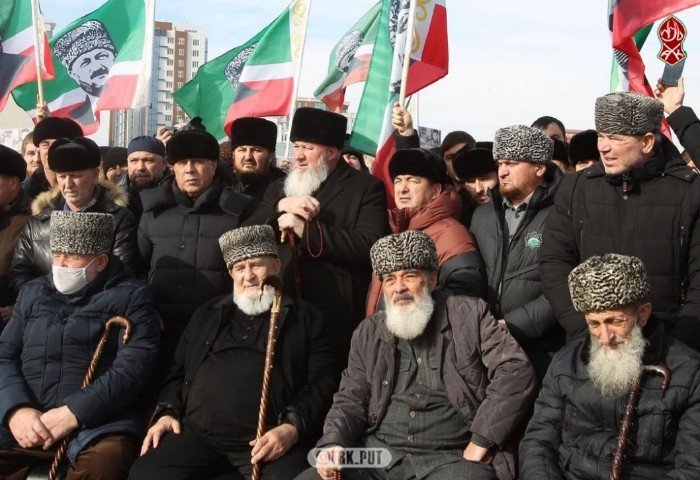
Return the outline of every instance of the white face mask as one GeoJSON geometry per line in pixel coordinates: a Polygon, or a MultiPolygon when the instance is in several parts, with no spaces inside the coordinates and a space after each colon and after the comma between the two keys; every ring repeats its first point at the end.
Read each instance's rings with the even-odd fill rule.
{"type": "Polygon", "coordinates": [[[65,295],[72,295],[81,291],[89,284],[87,277],[87,268],[97,257],[92,260],[85,267],[79,268],[63,267],[55,265],[52,266],[52,274],[54,285],[59,292],[65,295]]]}

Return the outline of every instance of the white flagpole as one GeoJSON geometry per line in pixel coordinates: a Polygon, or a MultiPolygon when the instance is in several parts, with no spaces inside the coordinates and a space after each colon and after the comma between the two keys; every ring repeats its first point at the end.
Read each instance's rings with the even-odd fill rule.
{"type": "MultiPolygon", "coordinates": [[[[306,9],[303,27],[301,35],[301,51],[299,55],[299,61],[296,69],[294,81],[294,89],[291,106],[290,105],[289,121],[287,128],[287,135],[284,160],[288,159],[291,141],[290,140],[291,125],[296,108],[300,79],[304,55],[307,28],[311,7],[312,0],[296,0],[290,7],[292,16],[298,5],[302,5],[306,4],[306,9]]],[[[292,37],[291,42],[295,41],[292,37]]]]}
{"type": "MultiPolygon", "coordinates": [[[[34,52],[38,91],[37,102],[37,118],[42,119],[46,108],[46,104],[44,98],[43,83],[41,71],[41,56],[44,52],[40,49],[38,15],[39,17],[38,0],[31,0],[31,6],[33,30],[34,52]]],[[[44,32],[44,25],[41,25],[41,31],[44,32]]]]}
{"type": "Polygon", "coordinates": [[[399,102],[402,106],[405,104],[407,85],[412,49],[412,43],[415,26],[415,16],[417,0],[411,0],[405,41],[401,85],[399,98],[399,102]]]}

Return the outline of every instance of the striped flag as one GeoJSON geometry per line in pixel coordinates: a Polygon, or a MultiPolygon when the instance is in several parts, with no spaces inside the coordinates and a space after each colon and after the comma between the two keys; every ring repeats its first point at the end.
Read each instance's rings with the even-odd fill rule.
{"type": "Polygon", "coordinates": [[[640,50],[653,25],[656,20],[699,4],[700,0],[609,0],[609,8],[608,23],[612,38],[614,56],[611,80],[611,90],[633,91],[653,96],[653,91],[645,75],[645,66],[640,54],[640,50]]]}
{"type": "MultiPolygon", "coordinates": [[[[147,104],[152,65],[154,18],[155,0],[109,0],[96,10],[74,21],[55,35],[50,42],[53,52],[53,62],[56,68],[55,79],[44,84],[44,94],[52,116],[71,118],[80,124],[86,136],[98,130],[101,111],[108,110],[137,108],[147,104]]],[[[34,118],[36,114],[34,107],[37,91],[36,84],[27,84],[13,91],[14,100],[34,118]]]]}
{"type": "MultiPolygon", "coordinates": [[[[393,131],[391,120],[393,105],[398,101],[401,84],[403,58],[405,49],[410,0],[383,0],[375,46],[368,74],[349,145],[359,150],[377,156],[372,170],[385,184],[389,200],[393,198],[393,185],[388,174],[388,163],[394,150],[393,131]]],[[[411,95],[448,74],[447,14],[445,0],[430,0],[421,2],[415,13],[415,27],[407,86],[407,95],[411,95]]]]}
{"type": "Polygon", "coordinates": [[[328,73],[321,85],[314,91],[314,96],[325,103],[330,111],[340,112],[344,103],[345,92],[348,85],[366,81],[376,37],[381,9],[381,1],[360,18],[336,45],[330,55],[328,73]]]}
{"type": "MultiPolygon", "coordinates": [[[[17,86],[37,80],[33,23],[32,18],[32,0],[4,0],[0,5],[0,112],[4,109],[10,93],[17,86]]],[[[44,23],[41,13],[36,11],[39,45],[39,61],[42,80],[50,80],[54,74],[53,64],[48,46],[48,38],[44,29],[44,23]]]]}
{"type": "Polygon", "coordinates": [[[299,72],[310,5],[310,0],[296,0],[269,25],[245,43],[204,64],[199,69],[195,77],[172,96],[190,117],[200,116],[209,131],[218,139],[224,139],[233,120],[243,117],[284,116],[290,113],[299,72]]]}

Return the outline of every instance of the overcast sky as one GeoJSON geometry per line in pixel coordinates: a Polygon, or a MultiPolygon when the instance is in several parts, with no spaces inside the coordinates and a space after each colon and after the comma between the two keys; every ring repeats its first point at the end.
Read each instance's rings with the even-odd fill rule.
{"type": "MultiPolygon", "coordinates": [[[[479,140],[490,140],[498,127],[519,123],[529,124],[542,114],[559,117],[569,129],[593,128],[593,107],[595,98],[608,91],[611,60],[610,36],[606,26],[607,0],[490,0],[447,0],[450,59],[450,74],[420,93],[420,125],[446,130],[465,129],[479,140]]],[[[269,23],[289,4],[289,0],[162,0],[157,2],[156,19],[201,26],[209,40],[209,60],[244,42],[269,23]]],[[[299,93],[309,97],[325,76],[329,53],[342,34],[367,10],[377,2],[370,0],[313,0],[299,93]]],[[[685,69],[687,95],[685,104],[697,106],[700,95],[700,7],[678,14],[689,30],[685,48],[689,55],[685,69]]],[[[96,0],[40,0],[44,17],[57,23],[57,29],[96,8],[96,0]]],[[[654,28],[643,50],[648,78],[652,80],[661,76],[663,65],[656,57],[660,47],[654,28]]],[[[351,88],[348,96],[352,111],[356,109],[361,91],[359,87],[351,88]]]]}

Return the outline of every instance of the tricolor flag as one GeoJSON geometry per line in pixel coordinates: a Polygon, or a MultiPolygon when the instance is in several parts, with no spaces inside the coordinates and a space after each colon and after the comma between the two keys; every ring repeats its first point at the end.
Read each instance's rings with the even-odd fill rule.
{"type": "MultiPolygon", "coordinates": [[[[393,105],[398,101],[401,84],[403,58],[405,49],[410,0],[383,0],[375,46],[368,75],[350,141],[351,146],[361,151],[376,155],[372,173],[384,181],[389,199],[393,199],[393,186],[388,174],[388,163],[394,150],[393,131],[391,120],[393,105]]],[[[411,95],[448,74],[448,59],[447,20],[445,0],[434,0],[429,2],[423,2],[420,8],[416,9],[411,59],[407,85],[407,95],[411,95]]]]}
{"type": "Polygon", "coordinates": [[[260,117],[289,115],[291,109],[300,67],[310,4],[310,0],[296,0],[269,25],[245,43],[202,65],[193,79],[173,94],[174,99],[190,117],[199,116],[209,132],[219,139],[224,139],[232,122],[238,118],[248,116],[260,117]]]}
{"type": "Polygon", "coordinates": [[[691,7],[700,4],[700,0],[609,0],[609,14],[608,19],[614,53],[613,74],[611,78],[611,87],[615,90],[629,90],[653,96],[653,91],[645,75],[645,66],[640,54],[640,50],[654,22],[664,17],[691,7]]]}
{"type": "Polygon", "coordinates": [[[321,85],[314,91],[314,96],[325,103],[330,111],[340,112],[344,102],[346,88],[351,84],[365,81],[368,73],[378,27],[381,10],[381,1],[360,18],[336,45],[330,55],[328,73],[321,85]]]}
{"type": "MultiPolygon", "coordinates": [[[[152,62],[155,0],[109,0],[98,9],[76,20],[56,34],[51,40],[55,70],[55,79],[44,84],[44,96],[52,116],[72,118],[82,126],[86,135],[93,133],[99,128],[100,111],[141,107],[148,103],[152,62]]],[[[13,96],[17,103],[34,118],[37,89],[36,84],[29,84],[14,90],[13,96]]]]}
{"type": "MultiPolygon", "coordinates": [[[[37,72],[35,55],[34,32],[32,18],[32,0],[3,0],[0,4],[0,112],[4,109],[10,93],[17,86],[37,80],[37,72]]],[[[48,80],[53,78],[54,72],[48,40],[44,27],[44,22],[38,7],[37,1],[37,21],[39,45],[39,62],[42,80],[48,80]]]]}

